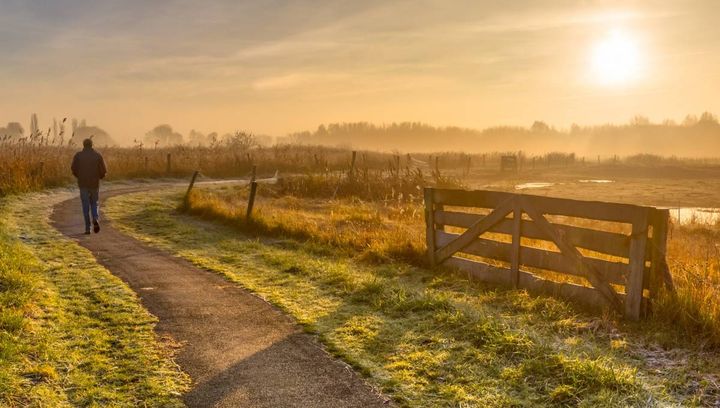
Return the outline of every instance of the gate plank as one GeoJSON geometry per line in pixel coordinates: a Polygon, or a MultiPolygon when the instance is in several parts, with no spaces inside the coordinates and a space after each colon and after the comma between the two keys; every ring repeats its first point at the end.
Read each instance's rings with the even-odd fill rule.
{"type": "MultiPolygon", "coordinates": [[[[618,257],[629,258],[630,237],[628,235],[561,224],[553,223],[553,227],[561,231],[562,235],[575,246],[594,251],[618,257]]],[[[447,211],[435,211],[435,223],[445,225],[466,228],[476,222],[484,215],[447,211]]],[[[522,236],[533,239],[547,240],[547,235],[532,221],[523,219],[522,236]]],[[[489,232],[513,234],[513,220],[502,220],[497,224],[490,228],[489,232]]]]}
{"type": "MultiPolygon", "coordinates": [[[[560,297],[572,301],[592,307],[601,308],[607,304],[607,300],[596,290],[592,288],[571,283],[565,283],[555,282],[541,278],[531,273],[520,271],[519,276],[519,287],[537,293],[560,297]]],[[[469,277],[488,283],[507,286],[507,275],[510,271],[506,268],[495,267],[481,262],[477,262],[465,259],[453,257],[447,260],[446,264],[467,273],[469,277]]],[[[623,294],[617,294],[621,301],[625,300],[623,294]]]]}
{"type": "Polygon", "coordinates": [[[513,209],[513,200],[509,200],[502,203],[494,210],[489,214],[478,221],[464,232],[456,239],[445,246],[438,249],[435,253],[435,263],[441,263],[448,258],[468,245],[480,235],[485,232],[491,227],[506,217],[513,209]]]}
{"type": "Polygon", "coordinates": [[[619,311],[622,311],[622,305],[615,290],[599,274],[592,266],[585,262],[585,259],[579,251],[558,234],[558,232],[537,209],[533,207],[533,203],[523,197],[523,209],[552,240],[558,247],[563,254],[581,270],[585,273],[585,276],[588,280],[606,299],[612,307],[619,311]]]}
{"type": "MultiPolygon", "coordinates": [[[[585,277],[584,273],[573,263],[569,262],[563,254],[536,248],[520,246],[520,266],[536,268],[574,276],[585,277]]],[[[488,239],[479,238],[459,252],[510,263],[510,255],[512,250],[511,244],[488,239]]],[[[610,283],[625,286],[627,279],[628,263],[612,262],[594,258],[585,258],[586,262],[592,265],[599,274],[610,283]]],[[[460,235],[436,230],[436,241],[438,246],[443,246],[460,235]]],[[[506,276],[505,281],[510,281],[506,276]]]]}
{"type": "MultiPolygon", "coordinates": [[[[628,204],[577,200],[521,194],[525,199],[532,203],[539,212],[543,214],[560,215],[630,224],[641,212],[650,208],[628,204]]],[[[519,194],[482,190],[474,191],[443,189],[435,189],[435,199],[437,203],[453,206],[495,208],[501,203],[519,194]]]]}

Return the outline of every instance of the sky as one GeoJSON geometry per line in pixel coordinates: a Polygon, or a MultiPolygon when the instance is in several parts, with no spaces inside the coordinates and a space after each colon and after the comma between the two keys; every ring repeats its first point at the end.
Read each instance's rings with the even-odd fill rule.
{"type": "Polygon", "coordinates": [[[139,137],[156,125],[166,122],[182,133],[243,130],[280,137],[289,132],[316,128],[321,123],[366,121],[378,124],[405,121],[478,128],[500,125],[528,125],[539,119],[563,129],[571,124],[623,123],[638,114],[659,122],[667,118],[681,121],[687,113],[720,112],[720,0],[650,0],[644,1],[538,0],[290,1],[186,0],[155,1],[0,0],[0,125],[19,120],[27,129],[31,113],[37,112],[41,126],[48,126],[52,117],[77,117],[107,130],[116,140],[127,142],[139,137]]]}

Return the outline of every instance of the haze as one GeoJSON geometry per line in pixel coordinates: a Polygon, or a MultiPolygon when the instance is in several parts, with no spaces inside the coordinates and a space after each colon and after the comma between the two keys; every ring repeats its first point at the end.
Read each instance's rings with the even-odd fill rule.
{"type": "Polygon", "coordinates": [[[54,2],[0,0],[0,89],[0,124],[27,120],[33,111],[46,121],[52,117],[77,116],[106,129],[118,142],[131,142],[159,123],[169,123],[183,134],[191,130],[226,132],[238,129],[279,136],[331,122],[365,121],[379,124],[402,121],[477,128],[499,125],[529,125],[538,119],[555,126],[625,122],[639,114],[658,122],[668,118],[680,121],[687,113],[720,112],[720,31],[717,26],[720,4],[715,1],[523,1],[505,2],[483,1],[294,1],[250,2],[134,1],[54,2]]]}

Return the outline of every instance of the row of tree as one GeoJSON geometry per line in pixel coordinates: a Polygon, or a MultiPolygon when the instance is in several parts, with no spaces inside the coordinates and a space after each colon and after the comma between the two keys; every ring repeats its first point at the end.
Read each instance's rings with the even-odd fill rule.
{"type": "Polygon", "coordinates": [[[566,129],[558,129],[541,121],[536,121],[528,127],[502,126],[478,130],[455,127],[437,127],[415,122],[394,123],[387,125],[376,125],[364,122],[321,125],[314,131],[293,133],[279,141],[287,143],[319,144],[373,150],[421,152],[454,151],[476,152],[493,151],[515,151],[520,150],[531,153],[541,153],[549,151],[577,152],[586,155],[594,155],[650,153],[665,155],[700,156],[720,155],[720,125],[716,116],[706,111],[699,116],[689,115],[680,124],[669,120],[659,123],[653,123],[646,117],[636,116],[626,124],[618,125],[610,124],[595,126],[582,126],[575,124],[566,129]]]}
{"type": "Polygon", "coordinates": [[[116,144],[112,137],[104,130],[97,126],[87,125],[85,119],[71,119],[71,132],[68,136],[66,132],[65,125],[67,118],[60,120],[53,118],[52,123],[47,129],[40,127],[37,114],[33,113],[30,118],[29,129],[27,133],[20,122],[10,122],[4,127],[0,127],[0,138],[6,141],[36,140],[42,143],[48,144],[65,145],[63,144],[81,145],[82,140],[88,138],[92,138],[97,146],[111,146],[116,144]]]}
{"type": "MultiPolygon", "coordinates": [[[[625,155],[641,153],[683,156],[715,156],[720,154],[720,125],[716,116],[708,111],[698,116],[688,115],[680,124],[667,120],[661,123],[653,123],[646,117],[636,116],[626,124],[618,125],[582,126],[575,124],[566,129],[559,129],[537,120],[528,127],[502,126],[479,130],[456,127],[438,127],[416,122],[393,123],[388,125],[376,125],[367,122],[323,124],[314,131],[297,132],[277,139],[278,143],[297,143],[349,147],[365,150],[420,152],[455,151],[472,152],[505,151],[523,151],[535,154],[551,151],[574,152],[584,155],[625,155]]],[[[71,132],[68,137],[65,133],[66,118],[61,121],[54,119],[46,131],[40,127],[37,116],[32,114],[28,134],[19,122],[11,122],[0,128],[0,139],[15,141],[27,138],[53,144],[71,143],[78,146],[84,138],[93,138],[97,146],[111,146],[116,144],[107,132],[96,126],[87,125],[85,120],[71,119],[71,132]]],[[[272,144],[273,139],[267,136],[254,136],[241,132],[221,134],[216,132],[204,133],[193,129],[185,136],[167,124],[161,124],[148,131],[141,140],[135,140],[135,144],[150,148],[183,145],[195,146],[246,145],[250,143],[265,145],[272,144]]]]}
{"type": "Polygon", "coordinates": [[[268,145],[272,143],[272,138],[265,136],[257,136],[244,132],[227,133],[220,136],[217,132],[211,132],[206,134],[193,129],[189,132],[186,139],[182,134],[176,131],[169,124],[163,124],[155,127],[146,133],[142,141],[135,140],[136,145],[142,144],[147,147],[162,147],[179,145],[196,146],[213,146],[222,145],[247,146],[257,144],[264,145],[268,145]]]}

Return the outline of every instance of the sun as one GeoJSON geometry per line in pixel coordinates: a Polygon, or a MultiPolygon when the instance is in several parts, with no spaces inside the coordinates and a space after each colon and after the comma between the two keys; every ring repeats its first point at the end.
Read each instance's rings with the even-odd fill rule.
{"type": "Polygon", "coordinates": [[[592,51],[592,66],[593,78],[599,83],[603,85],[618,85],[631,83],[639,79],[641,64],[641,55],[638,42],[632,35],[624,31],[618,30],[613,30],[602,39],[596,43],[592,51]]]}

